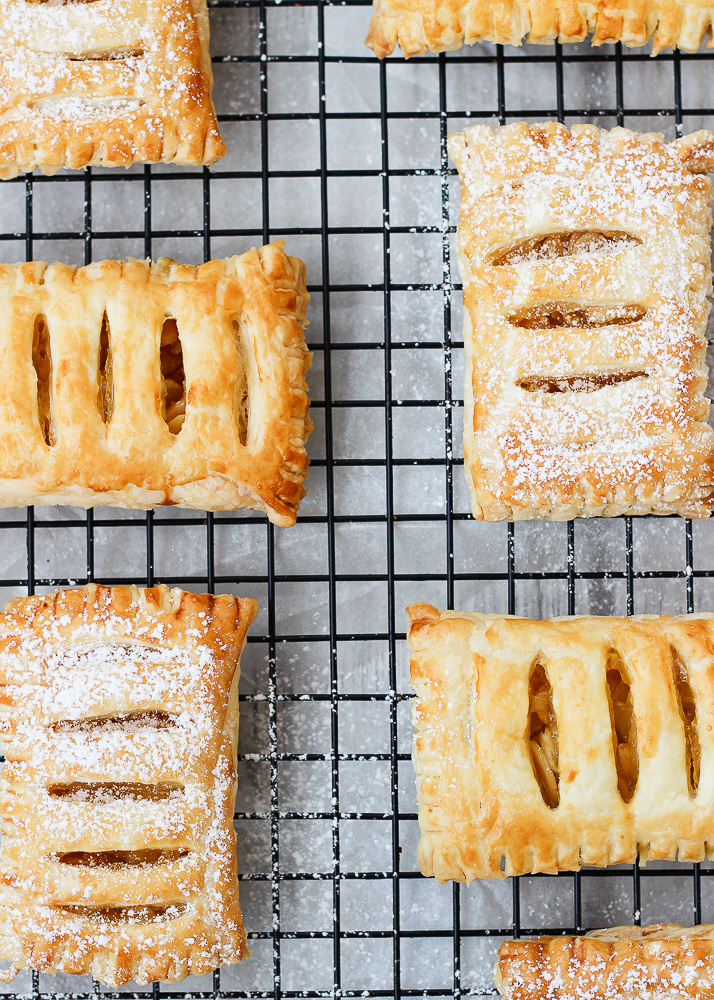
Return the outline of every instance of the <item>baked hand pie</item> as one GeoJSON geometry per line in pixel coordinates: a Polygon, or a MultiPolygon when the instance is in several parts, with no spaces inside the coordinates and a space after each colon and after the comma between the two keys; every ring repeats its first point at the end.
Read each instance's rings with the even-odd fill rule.
{"type": "Polygon", "coordinates": [[[714,5],[705,1],[701,4],[686,0],[631,0],[618,4],[603,0],[586,3],[580,0],[509,0],[505,4],[491,0],[372,0],[375,9],[366,43],[381,58],[391,54],[398,42],[406,58],[429,51],[440,52],[481,41],[503,44],[520,45],[524,40],[531,43],[580,42],[592,33],[592,45],[621,42],[629,46],[641,46],[652,40],[654,56],[665,47],[696,51],[712,28],[714,5]]]}
{"type": "Polygon", "coordinates": [[[714,134],[703,130],[668,144],[658,135],[580,125],[571,129],[554,122],[539,125],[515,124],[495,129],[479,124],[449,138],[449,149],[461,177],[462,199],[457,248],[464,293],[464,338],[467,357],[464,420],[465,467],[474,517],[489,520],[655,513],[708,517],[714,502],[714,433],[707,423],[708,409],[705,329],[711,288],[710,239],[712,185],[701,173],[714,168],[714,134]]]}
{"type": "Polygon", "coordinates": [[[646,927],[627,926],[598,931],[580,937],[545,937],[504,942],[500,949],[494,978],[501,996],[509,1000],[549,1000],[554,997],[564,1000],[610,1000],[621,997],[630,997],[639,1000],[712,1000],[714,996],[714,925],[687,927],[675,924],[659,924],[646,927]]]}
{"type": "Polygon", "coordinates": [[[207,510],[259,509],[278,525],[294,524],[308,464],[304,443],[311,429],[305,380],[310,361],[303,334],[307,301],[304,263],[285,254],[280,241],[239,256],[198,266],[182,266],[170,260],[95,263],[80,269],[61,264],[27,263],[0,267],[0,506],[58,504],[150,508],[162,503],[207,510]]]}
{"type": "Polygon", "coordinates": [[[495,615],[440,611],[426,603],[408,607],[411,680],[417,696],[412,710],[415,730],[413,758],[416,773],[421,835],[418,852],[421,872],[442,882],[577,869],[582,865],[604,866],[650,859],[701,861],[714,855],[711,832],[714,825],[714,615],[561,618],[541,621],[495,615]]]}
{"type": "Polygon", "coordinates": [[[247,629],[257,614],[257,602],[225,596],[198,595],[165,588],[102,587],[91,584],[84,588],[11,601],[0,618],[0,697],[3,708],[1,727],[6,759],[0,782],[3,835],[0,850],[0,958],[12,964],[1,975],[8,981],[21,969],[91,975],[112,987],[130,982],[177,981],[240,961],[248,952],[238,899],[234,815],[239,663],[247,629]]]}
{"type": "Polygon", "coordinates": [[[79,2],[64,0],[4,0],[0,6],[0,177],[9,178],[39,168],[48,175],[63,167],[128,166],[138,162],[162,162],[196,166],[212,164],[226,153],[211,98],[213,80],[209,50],[209,28],[206,0],[98,0],[79,2]]]}

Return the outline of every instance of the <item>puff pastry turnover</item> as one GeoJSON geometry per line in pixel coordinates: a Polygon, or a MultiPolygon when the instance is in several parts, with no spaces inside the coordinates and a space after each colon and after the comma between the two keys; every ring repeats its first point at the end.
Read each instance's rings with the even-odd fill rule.
{"type": "Polygon", "coordinates": [[[449,148],[461,175],[462,201],[458,235],[458,260],[464,287],[464,336],[467,358],[464,423],[465,466],[475,517],[489,520],[653,513],[708,516],[714,493],[714,434],[707,423],[705,332],[711,283],[709,230],[712,192],[710,179],[699,174],[714,167],[714,134],[702,131],[666,145],[658,134],[638,134],[619,128],[607,131],[586,124],[568,129],[554,122],[541,125],[475,126],[450,137],[449,148]]]}
{"type": "Polygon", "coordinates": [[[600,866],[651,859],[700,861],[713,856],[714,790],[714,615],[667,617],[526,619],[438,610],[426,604],[410,605],[411,681],[416,690],[414,753],[421,834],[418,855],[422,873],[444,882],[600,866]]]}
{"type": "Polygon", "coordinates": [[[90,974],[110,985],[178,980],[238,961],[248,954],[238,898],[234,812],[239,660],[246,633],[257,612],[257,602],[225,596],[197,595],[165,588],[101,587],[91,584],[82,589],[11,601],[0,619],[0,722],[6,757],[0,785],[3,838],[0,850],[0,957],[13,962],[6,979],[21,969],[90,974]]]}
{"type": "Polygon", "coordinates": [[[594,932],[582,937],[544,937],[533,940],[506,941],[499,950],[499,960],[495,973],[496,987],[506,1000],[543,1000],[556,996],[561,1000],[610,1000],[627,997],[643,1000],[712,1000],[714,996],[714,924],[689,927],[673,924],[660,924],[647,927],[620,927],[594,932]]]}
{"type": "Polygon", "coordinates": [[[525,40],[532,43],[581,42],[591,33],[593,45],[621,42],[629,46],[641,46],[652,40],[654,56],[665,47],[696,51],[712,28],[714,5],[683,0],[628,0],[624,3],[602,0],[591,2],[564,0],[425,0],[372,0],[375,10],[366,42],[381,59],[391,53],[398,42],[406,58],[429,51],[440,52],[480,41],[519,45],[525,40]]]}
{"type": "Polygon", "coordinates": [[[305,441],[311,429],[304,376],[311,363],[303,335],[307,298],[304,263],[285,255],[281,241],[243,255],[194,267],[163,259],[155,263],[102,261],[80,269],[59,264],[32,263],[0,266],[0,505],[57,504],[151,507],[164,503],[207,510],[257,508],[278,525],[294,524],[307,468],[305,441]]]}
{"type": "Polygon", "coordinates": [[[171,162],[187,165],[211,165],[225,153],[211,97],[212,81],[206,0],[101,0],[78,2],[63,0],[4,0],[0,6],[0,177],[9,178],[39,168],[50,175],[62,167],[78,168],[91,165],[127,167],[136,162],[171,162]]]}

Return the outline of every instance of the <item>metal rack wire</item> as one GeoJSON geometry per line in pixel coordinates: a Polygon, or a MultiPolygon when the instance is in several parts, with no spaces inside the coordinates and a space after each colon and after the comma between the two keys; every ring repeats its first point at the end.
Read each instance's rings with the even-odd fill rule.
{"type": "MultiPolygon", "coordinates": [[[[462,483],[459,289],[452,249],[458,203],[445,143],[448,132],[472,120],[556,119],[648,128],[658,119],[671,136],[706,124],[714,109],[701,103],[714,53],[662,54],[652,64],[644,50],[477,46],[454,54],[379,63],[361,46],[370,14],[363,1],[210,0],[218,111],[231,152],[211,173],[146,167],[121,174],[97,170],[5,182],[0,199],[0,240],[6,259],[55,257],[80,263],[107,256],[154,255],[167,250],[183,260],[205,259],[284,235],[290,251],[306,257],[313,296],[309,339],[315,355],[310,490],[296,528],[278,532],[261,517],[52,509],[3,514],[0,585],[10,594],[95,579],[106,583],[162,581],[186,587],[256,595],[263,609],[244,659],[238,826],[243,908],[255,956],[240,967],[171,988],[155,986],[138,995],[214,997],[451,996],[489,994],[495,949],[502,936],[582,930],[600,924],[667,918],[699,923],[714,909],[707,864],[620,868],[465,887],[434,885],[415,870],[416,815],[411,771],[403,608],[409,599],[526,614],[694,610],[707,605],[714,564],[712,527],[672,519],[535,525],[482,525],[471,520],[462,483]],[[201,206],[203,223],[184,228],[182,222],[201,206]]],[[[31,974],[9,989],[22,997],[117,995],[85,980],[31,974]]]]}

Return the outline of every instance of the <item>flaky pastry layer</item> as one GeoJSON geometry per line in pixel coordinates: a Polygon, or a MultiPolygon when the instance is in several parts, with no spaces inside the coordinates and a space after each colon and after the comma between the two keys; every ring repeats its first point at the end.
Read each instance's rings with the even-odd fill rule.
{"type": "Polygon", "coordinates": [[[701,131],[668,144],[658,135],[584,125],[571,128],[552,121],[538,126],[519,123],[495,129],[479,124],[449,138],[449,149],[460,173],[462,197],[457,246],[464,291],[464,338],[467,357],[464,421],[465,468],[475,517],[489,520],[653,513],[708,517],[714,502],[714,433],[707,422],[708,411],[705,333],[711,287],[710,240],[712,185],[702,173],[714,168],[714,134],[701,131]]]}
{"type": "Polygon", "coordinates": [[[577,869],[582,865],[604,866],[653,859],[700,861],[712,856],[711,831],[714,819],[714,615],[561,618],[541,621],[488,614],[441,611],[424,603],[410,605],[411,685],[415,688],[413,761],[416,773],[421,835],[418,852],[421,872],[442,882],[577,869]]]}
{"type": "Polygon", "coordinates": [[[60,3],[4,0],[0,7],[0,177],[9,178],[38,168],[48,175],[63,167],[129,166],[137,162],[171,162],[184,165],[211,165],[225,153],[211,97],[213,79],[209,49],[209,28],[206,0],[126,0],[120,6],[112,0],[60,3]]]}
{"type": "Polygon", "coordinates": [[[61,264],[32,263],[0,266],[0,314],[4,317],[0,337],[0,506],[62,503],[88,507],[99,505],[147,508],[165,504],[208,510],[259,509],[278,525],[294,524],[308,464],[305,442],[311,428],[305,376],[311,361],[303,336],[307,298],[304,263],[286,255],[281,240],[239,256],[192,267],[170,261],[98,262],[79,269],[61,264]],[[183,379],[183,413],[172,423],[168,379],[179,394],[183,379]],[[182,354],[169,356],[179,372],[163,373],[167,334],[182,354]],[[40,330],[46,330],[47,343],[37,347],[40,330]]]}
{"type": "Polygon", "coordinates": [[[237,962],[248,954],[238,898],[234,813],[239,661],[248,627],[257,614],[257,602],[225,596],[197,595],[166,588],[102,587],[92,584],[84,588],[12,601],[0,617],[0,727],[6,760],[0,781],[0,811],[3,835],[0,850],[0,957],[12,964],[2,975],[9,980],[21,969],[88,974],[114,987],[130,982],[176,981],[237,962]]]}
{"type": "Polygon", "coordinates": [[[613,1000],[636,997],[640,1000],[711,1000],[714,996],[714,925],[687,927],[675,924],[658,924],[645,927],[622,926],[575,937],[546,937],[503,942],[494,976],[499,993],[507,1000],[543,1000],[556,996],[561,1000],[613,1000]]]}
{"type": "Polygon", "coordinates": [[[481,41],[503,44],[519,45],[524,41],[536,43],[579,42],[591,34],[593,46],[621,42],[629,46],[641,46],[652,40],[654,56],[665,48],[678,48],[695,52],[712,29],[714,6],[681,0],[629,0],[625,3],[602,0],[592,2],[561,0],[507,0],[498,4],[492,0],[372,0],[375,9],[366,43],[381,58],[391,54],[398,42],[406,58],[429,51],[440,52],[481,41]]]}

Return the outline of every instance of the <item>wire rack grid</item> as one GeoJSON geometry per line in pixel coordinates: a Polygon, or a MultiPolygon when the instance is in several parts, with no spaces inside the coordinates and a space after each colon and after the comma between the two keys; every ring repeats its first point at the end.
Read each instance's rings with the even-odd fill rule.
{"type": "Polygon", "coordinates": [[[314,352],[310,490],[295,528],[277,531],[261,517],[61,508],[4,512],[0,524],[0,587],[7,596],[92,580],[108,583],[163,581],[190,589],[255,595],[262,609],[244,654],[237,826],[242,905],[254,956],[239,966],[176,986],[109,991],[85,978],[24,974],[3,992],[21,997],[121,995],[219,997],[455,997],[493,994],[491,971],[500,939],[511,936],[662,919],[692,922],[714,918],[711,866],[668,864],[443,887],[421,877],[416,867],[416,802],[409,758],[411,735],[403,608],[411,599],[432,600],[436,605],[531,615],[689,611],[713,606],[714,532],[710,524],[648,518],[556,524],[487,525],[470,519],[461,448],[463,360],[459,287],[452,250],[459,199],[445,144],[447,134],[471,122],[559,119],[664,131],[671,137],[713,122],[714,53],[686,55],[583,45],[507,48],[482,44],[452,54],[379,63],[363,46],[370,10],[361,0],[332,4],[322,0],[210,0],[216,104],[230,152],[211,172],[145,166],[124,173],[96,170],[6,181],[0,192],[0,248],[6,260],[45,258],[81,263],[105,257],[170,255],[187,262],[233,253],[278,236],[307,261],[312,298],[308,339],[314,352]]]}

